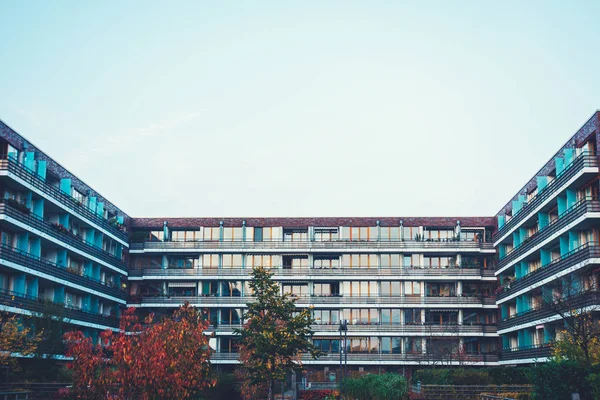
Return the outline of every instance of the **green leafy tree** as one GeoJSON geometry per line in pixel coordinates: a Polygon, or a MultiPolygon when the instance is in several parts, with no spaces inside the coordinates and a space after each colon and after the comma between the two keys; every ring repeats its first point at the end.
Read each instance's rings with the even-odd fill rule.
{"type": "Polygon", "coordinates": [[[321,352],[308,340],[313,333],[310,327],[313,322],[309,309],[300,310],[296,308],[294,299],[288,294],[281,294],[280,286],[271,279],[271,275],[264,267],[255,267],[253,271],[250,285],[255,297],[255,301],[247,304],[246,322],[242,328],[233,330],[240,336],[240,361],[243,367],[243,386],[250,388],[266,385],[267,393],[267,399],[272,400],[274,382],[284,380],[287,374],[301,366],[301,354],[310,354],[313,358],[317,358],[321,352]]]}

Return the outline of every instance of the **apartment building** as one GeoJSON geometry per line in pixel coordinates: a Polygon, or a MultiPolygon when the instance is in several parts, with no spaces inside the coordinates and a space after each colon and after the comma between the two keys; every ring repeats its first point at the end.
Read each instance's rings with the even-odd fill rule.
{"type": "Polygon", "coordinates": [[[131,235],[129,281],[131,294],[129,304],[143,310],[167,313],[186,301],[205,309],[215,335],[212,345],[216,352],[211,360],[215,363],[234,364],[238,358],[233,328],[242,326],[246,304],[253,300],[249,282],[253,265],[270,268],[283,293],[289,293],[297,298],[296,307],[310,309],[315,320],[313,340],[327,355],[316,360],[305,360],[306,364],[339,365],[340,343],[340,321],[346,320],[348,324],[346,347],[348,365],[374,366],[439,365],[489,365],[497,362],[496,308],[494,294],[496,287],[493,265],[495,251],[491,239],[495,228],[493,218],[399,218],[169,218],[161,219],[135,218],[131,219],[131,235]]]}
{"type": "Polygon", "coordinates": [[[592,118],[557,152],[496,216],[498,228],[493,237],[494,245],[498,253],[496,272],[500,285],[497,297],[500,314],[498,329],[502,342],[500,364],[515,364],[546,360],[551,353],[552,342],[560,337],[560,331],[566,324],[553,304],[561,303],[569,309],[598,314],[600,310],[599,284],[600,263],[599,230],[600,224],[600,204],[598,200],[599,177],[597,148],[600,137],[600,112],[596,112],[592,118]]]}
{"type": "Polygon", "coordinates": [[[127,301],[127,282],[128,216],[36,147],[0,121],[0,311],[32,316],[60,315],[68,328],[76,328],[97,339],[100,330],[117,328],[120,313],[127,301]]]}
{"type": "Polygon", "coordinates": [[[600,111],[591,118],[494,217],[268,218],[131,218],[0,120],[0,311],[32,316],[59,314],[70,328],[78,328],[96,340],[101,329],[116,329],[118,317],[125,306],[134,306],[144,313],[168,314],[185,301],[202,308],[210,322],[213,363],[226,366],[237,364],[237,345],[233,329],[242,325],[246,304],[253,299],[249,283],[253,266],[269,267],[282,292],[296,296],[298,308],[309,308],[315,320],[313,341],[326,354],[317,360],[305,360],[306,364],[318,369],[339,365],[341,353],[352,368],[399,368],[432,365],[490,365],[528,363],[546,360],[564,322],[549,305],[555,299],[565,299],[576,309],[596,314],[600,299],[598,295],[599,260],[598,145],[600,131],[600,111]],[[343,320],[348,328],[339,331],[343,320]]]}

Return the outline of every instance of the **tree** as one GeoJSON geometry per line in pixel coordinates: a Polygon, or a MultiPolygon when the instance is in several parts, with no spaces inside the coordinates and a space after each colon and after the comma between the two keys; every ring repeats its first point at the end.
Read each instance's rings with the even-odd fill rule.
{"type": "Polygon", "coordinates": [[[5,366],[17,367],[13,357],[16,354],[27,356],[34,354],[41,339],[41,333],[34,335],[30,328],[24,325],[21,317],[5,313],[0,313],[0,366],[7,367],[5,366]]]}
{"type": "Polygon", "coordinates": [[[254,267],[250,284],[255,297],[255,301],[247,304],[246,322],[242,329],[234,329],[235,333],[239,335],[240,360],[242,364],[245,384],[252,387],[267,384],[267,399],[273,399],[273,382],[285,379],[286,375],[301,366],[301,354],[309,354],[316,359],[320,354],[319,350],[313,345],[309,339],[313,332],[310,327],[313,322],[309,309],[298,310],[295,305],[295,300],[287,294],[280,294],[280,286],[271,280],[271,275],[264,267],[254,267]]]}
{"type": "Polygon", "coordinates": [[[567,359],[579,362],[587,367],[600,363],[600,325],[592,313],[600,311],[599,301],[600,295],[594,282],[585,284],[578,278],[569,277],[564,280],[561,293],[547,291],[543,297],[544,305],[555,312],[560,318],[564,325],[564,329],[558,331],[558,339],[554,346],[554,355],[557,361],[567,359]]]}
{"type": "Polygon", "coordinates": [[[108,393],[117,394],[120,399],[188,399],[198,395],[202,389],[213,385],[214,381],[210,376],[210,349],[208,345],[209,337],[204,334],[207,324],[201,317],[201,313],[186,302],[170,317],[166,317],[157,323],[153,322],[153,314],[149,315],[142,325],[139,321],[134,308],[128,308],[122,315],[118,332],[107,330],[101,333],[102,345],[92,343],[92,339],[83,335],[80,331],[64,334],[67,341],[67,356],[74,358],[68,367],[73,370],[74,383],[73,388],[74,394],[87,399],[105,399],[108,393]]]}

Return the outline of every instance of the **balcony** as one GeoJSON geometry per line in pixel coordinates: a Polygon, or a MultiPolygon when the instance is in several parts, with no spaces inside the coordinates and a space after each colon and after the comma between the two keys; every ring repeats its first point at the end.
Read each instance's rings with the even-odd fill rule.
{"type": "Polygon", "coordinates": [[[48,235],[81,251],[85,254],[96,257],[96,258],[105,262],[110,265],[122,270],[121,273],[125,274],[127,267],[125,262],[121,259],[103,250],[88,243],[81,238],[70,233],[63,228],[40,218],[34,214],[21,211],[8,204],[4,200],[0,200],[0,214],[3,214],[13,219],[48,235]]]}
{"type": "Polygon", "coordinates": [[[598,164],[596,156],[586,153],[582,153],[558,176],[547,186],[526,204],[501,228],[493,235],[493,241],[497,242],[506,235],[523,222],[531,213],[534,210],[554,195],[567,183],[581,171],[585,168],[596,168],[594,172],[598,174],[598,164]]]}
{"type": "Polygon", "coordinates": [[[500,355],[500,361],[505,362],[509,361],[526,360],[537,360],[544,361],[542,360],[552,355],[552,344],[542,344],[540,345],[535,345],[518,347],[510,348],[503,349],[500,355]]]}
{"type": "Polygon", "coordinates": [[[362,249],[369,250],[388,250],[393,249],[431,251],[447,251],[452,252],[494,250],[492,243],[472,241],[348,241],[341,240],[333,241],[282,241],[277,241],[183,241],[163,242],[157,241],[151,242],[133,243],[129,246],[131,251],[213,251],[217,250],[228,251],[251,250],[289,250],[304,251],[362,249]]]}
{"type": "Polygon", "coordinates": [[[94,313],[79,308],[68,306],[62,303],[58,303],[14,292],[4,290],[0,290],[0,304],[6,307],[12,307],[29,311],[35,314],[42,315],[46,313],[54,315],[57,307],[64,308],[64,312],[59,316],[64,318],[66,322],[79,321],[110,327],[115,327],[118,325],[116,316],[106,316],[102,314],[94,313]]]}
{"type": "MultiPolygon", "coordinates": [[[[409,334],[423,336],[427,336],[432,334],[438,336],[451,335],[475,335],[479,336],[483,334],[496,334],[497,330],[495,325],[462,325],[452,324],[444,325],[422,324],[409,325],[405,324],[347,324],[349,336],[353,334],[377,333],[381,334],[392,333],[405,335],[409,334]]],[[[311,326],[312,331],[317,335],[326,334],[335,334],[339,335],[339,324],[316,324],[311,326]]],[[[208,331],[213,331],[216,333],[228,333],[232,332],[234,328],[242,328],[240,324],[229,325],[220,324],[218,325],[209,327],[208,331]]]]}
{"type": "MultiPolygon", "coordinates": [[[[498,363],[498,356],[495,354],[471,354],[457,355],[453,358],[448,357],[443,359],[434,359],[432,355],[416,353],[392,354],[368,353],[347,353],[347,359],[348,363],[356,364],[373,362],[378,363],[382,362],[389,363],[432,364],[452,364],[454,365],[480,363],[498,363]]],[[[302,360],[303,364],[318,363],[339,365],[340,361],[340,357],[339,353],[330,353],[322,356],[315,360],[308,355],[303,355],[302,360]]],[[[215,352],[211,354],[211,361],[228,361],[235,364],[239,358],[239,353],[225,353],[215,352]]]]}
{"type": "Polygon", "coordinates": [[[588,213],[593,212],[600,213],[600,202],[596,200],[584,199],[574,205],[557,218],[552,221],[546,226],[525,240],[520,246],[515,248],[504,256],[497,264],[497,269],[499,270],[516,260],[527,252],[582,216],[588,213]]]}
{"type": "MultiPolygon", "coordinates": [[[[421,268],[417,267],[405,268],[400,267],[396,268],[300,268],[283,269],[276,267],[270,270],[275,279],[289,277],[305,276],[309,279],[325,277],[330,277],[334,279],[350,276],[385,277],[401,277],[412,278],[419,276],[444,278],[449,277],[460,279],[470,279],[483,277],[494,278],[494,270],[490,269],[458,268],[421,268]]],[[[131,269],[128,277],[150,277],[171,278],[194,277],[200,278],[207,277],[231,277],[235,276],[250,277],[252,268],[208,268],[204,269],[198,268],[189,269],[175,268],[160,269],[154,268],[131,269]]]]}
{"type": "Polygon", "coordinates": [[[0,171],[4,170],[30,185],[50,198],[56,200],[64,207],[70,211],[79,215],[108,232],[115,237],[126,243],[128,240],[127,233],[112,225],[102,217],[94,213],[84,205],[80,203],[71,196],[63,192],[58,188],[53,186],[41,178],[33,171],[29,170],[14,160],[6,158],[4,154],[0,160],[0,171]]]}
{"type": "MultiPolygon", "coordinates": [[[[348,297],[331,295],[326,297],[310,296],[296,298],[296,305],[304,307],[313,306],[368,304],[376,307],[385,305],[394,306],[402,305],[417,306],[458,307],[462,308],[488,306],[495,306],[495,298],[491,297],[422,297],[418,296],[412,297],[407,296],[389,297],[348,297]]],[[[229,297],[225,296],[164,296],[143,295],[139,296],[131,296],[129,302],[133,305],[138,304],[142,306],[147,305],[178,306],[187,301],[192,305],[205,306],[230,306],[243,307],[248,303],[254,301],[254,297],[248,296],[229,297]]]]}
{"type": "MultiPolygon", "coordinates": [[[[503,319],[498,324],[498,330],[504,330],[513,327],[538,321],[552,317],[559,317],[559,314],[547,304],[542,304],[542,306],[519,313],[503,319]]],[[[572,297],[566,300],[573,309],[578,309],[595,306],[596,309],[600,304],[600,292],[595,291],[572,296],[572,297]]]]}
{"type": "Polygon", "coordinates": [[[87,276],[80,275],[56,264],[33,255],[2,244],[0,247],[0,259],[2,259],[39,272],[61,279],[65,280],[71,283],[115,297],[122,300],[126,300],[127,293],[114,285],[110,285],[105,282],[100,281],[87,276]]]}
{"type": "Polygon", "coordinates": [[[511,295],[531,286],[536,283],[551,277],[567,268],[591,259],[595,259],[600,258],[600,247],[598,243],[592,242],[583,245],[560,257],[532,272],[499,288],[499,292],[497,296],[498,301],[506,298],[511,295]]]}

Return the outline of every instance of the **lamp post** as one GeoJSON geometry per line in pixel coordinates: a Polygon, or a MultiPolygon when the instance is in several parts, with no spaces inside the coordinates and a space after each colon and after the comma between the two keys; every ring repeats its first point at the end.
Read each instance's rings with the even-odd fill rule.
{"type": "Polygon", "coordinates": [[[340,371],[342,374],[342,378],[344,378],[346,374],[347,362],[347,353],[346,349],[347,337],[347,320],[343,319],[345,320],[340,320],[339,333],[340,331],[340,371]]]}

